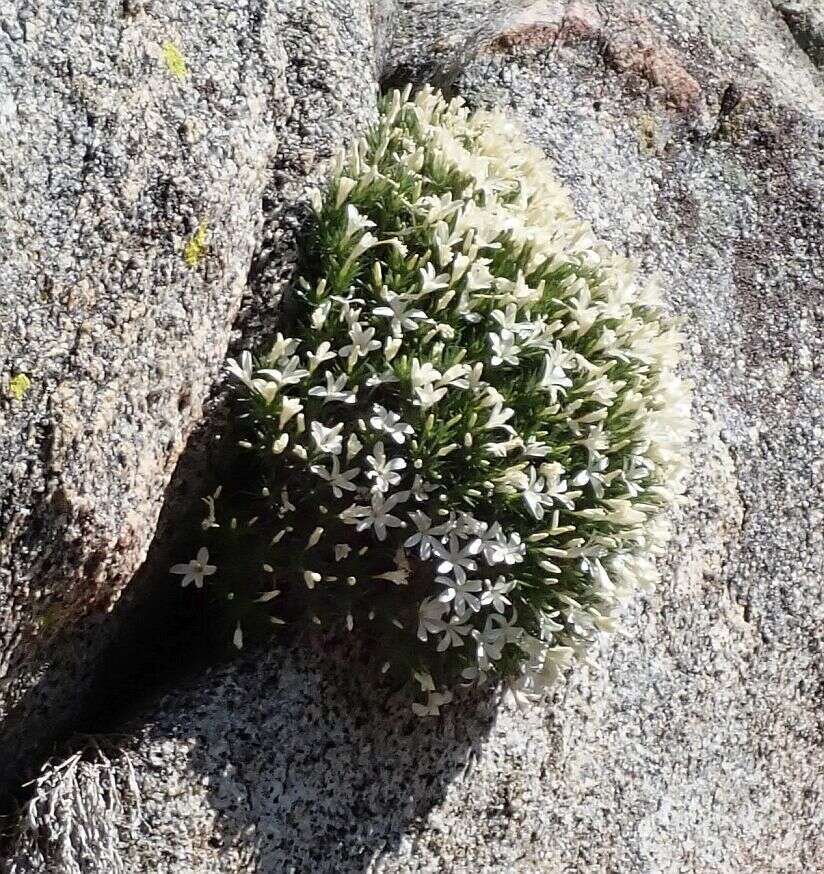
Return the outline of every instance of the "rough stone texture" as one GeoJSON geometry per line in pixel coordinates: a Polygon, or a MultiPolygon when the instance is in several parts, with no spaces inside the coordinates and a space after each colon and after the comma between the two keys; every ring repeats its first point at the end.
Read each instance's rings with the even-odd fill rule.
{"type": "Polygon", "coordinates": [[[307,183],[323,173],[323,161],[374,114],[381,51],[395,6],[390,2],[192,2],[16,3],[0,1],[0,313],[0,747],[0,786],[16,774],[24,747],[70,716],[103,641],[113,636],[124,620],[104,616],[145,558],[176,462],[212,388],[231,341],[243,335],[256,342],[270,329],[280,286],[295,266],[292,241],[307,183]],[[202,222],[208,225],[205,251],[195,266],[185,262],[185,248],[202,222]],[[30,391],[14,399],[12,379],[22,372],[32,381],[30,391]],[[175,76],[173,47],[186,61],[175,76]],[[97,615],[66,634],[90,609],[97,615]]]}
{"type": "Polygon", "coordinates": [[[824,5],[818,0],[773,0],[774,7],[780,12],[801,49],[806,52],[814,64],[820,68],[824,67],[824,5]]]}
{"type": "MultiPolygon", "coordinates": [[[[346,654],[252,653],[156,706],[125,743],[127,754],[88,774],[86,787],[112,779],[127,794],[128,760],[136,762],[144,819],[132,828],[110,815],[107,832],[125,869],[171,872],[465,872],[673,874],[807,874],[824,871],[824,718],[821,615],[824,410],[824,266],[821,76],[770,4],[756,0],[725,3],[660,0],[645,4],[549,2],[491,7],[466,3],[466,19],[443,31],[444,11],[432,3],[405,3],[404,37],[392,51],[404,75],[441,78],[475,105],[501,105],[519,117],[531,138],[544,148],[599,233],[662,275],[674,308],[685,315],[687,369],[695,382],[695,476],[677,521],[669,571],[655,596],[632,606],[624,635],[604,648],[601,673],[577,670],[552,701],[524,713],[504,704],[490,728],[487,704],[456,706],[441,723],[411,723],[402,708],[346,667],[346,654]]],[[[45,870],[55,870],[46,819],[34,809],[32,830],[21,833],[15,872],[37,871],[37,852],[46,852],[45,870]]],[[[45,791],[70,806],[82,792],[49,776],[45,791]]]]}

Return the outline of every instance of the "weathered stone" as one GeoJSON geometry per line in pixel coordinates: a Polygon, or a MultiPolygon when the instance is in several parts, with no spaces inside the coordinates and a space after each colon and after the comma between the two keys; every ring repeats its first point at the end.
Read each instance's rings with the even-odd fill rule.
{"type": "Polygon", "coordinates": [[[323,174],[323,161],[374,114],[383,35],[376,31],[389,23],[394,4],[221,2],[197,3],[176,0],[158,5],[144,2],[0,4],[0,232],[5,257],[0,272],[3,341],[0,350],[0,738],[0,786],[16,773],[23,749],[71,715],[101,647],[123,620],[105,616],[146,556],[173,470],[215,382],[230,343],[242,331],[257,342],[270,327],[281,285],[294,268],[293,238],[308,183],[323,174]],[[19,395],[19,373],[31,380],[29,391],[19,395]],[[97,617],[66,635],[91,610],[97,617]]]}
{"type": "Polygon", "coordinates": [[[824,6],[817,0],[772,0],[774,6],[783,17],[799,46],[810,58],[813,63],[820,68],[824,67],[824,6]]]}
{"type": "Polygon", "coordinates": [[[548,3],[488,7],[468,2],[464,21],[454,5],[406,3],[402,37],[391,53],[404,76],[435,76],[478,106],[506,107],[553,160],[581,210],[600,234],[662,276],[674,308],[685,316],[687,370],[695,382],[696,438],[693,481],[678,516],[668,570],[656,595],[632,605],[625,634],[605,645],[600,672],[577,669],[550,702],[521,711],[502,705],[491,728],[486,707],[464,702],[438,723],[411,722],[397,700],[384,707],[368,676],[347,669],[346,652],[253,652],[154,707],[123,744],[125,752],[94,763],[73,783],[47,773],[41,802],[20,834],[14,871],[53,870],[59,854],[48,803],[73,805],[113,779],[129,817],[134,810],[127,762],[134,762],[144,818],[130,830],[117,813],[96,817],[124,870],[192,871],[433,872],[704,872],[787,874],[815,871],[824,853],[824,786],[821,605],[824,421],[824,309],[822,133],[824,106],[820,75],[770,4],[756,0],[726,3],[657,0],[653,3],[548,3]]]}

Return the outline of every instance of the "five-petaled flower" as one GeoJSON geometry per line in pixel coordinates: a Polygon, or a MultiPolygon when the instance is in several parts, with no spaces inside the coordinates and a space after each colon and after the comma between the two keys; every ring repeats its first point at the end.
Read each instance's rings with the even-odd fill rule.
{"type": "Polygon", "coordinates": [[[213,575],[217,569],[215,565],[208,565],[209,553],[207,548],[201,547],[198,552],[196,558],[186,563],[175,564],[170,569],[170,573],[184,575],[180,585],[184,587],[193,581],[198,589],[203,586],[205,577],[213,575]]]}
{"type": "Polygon", "coordinates": [[[373,407],[373,415],[370,419],[370,425],[377,431],[384,432],[393,440],[399,444],[403,444],[408,436],[414,434],[414,430],[411,425],[401,421],[399,415],[386,409],[382,405],[375,404],[373,407]]]}

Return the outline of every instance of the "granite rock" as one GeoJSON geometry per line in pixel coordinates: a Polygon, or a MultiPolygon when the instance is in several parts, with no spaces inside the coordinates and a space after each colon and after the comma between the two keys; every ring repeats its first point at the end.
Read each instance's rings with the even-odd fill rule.
{"type": "Polygon", "coordinates": [[[390,26],[394,4],[324,2],[113,2],[12,3],[0,2],[0,299],[0,744],[0,788],[16,776],[32,745],[73,717],[102,648],[129,619],[108,614],[141,565],[157,532],[159,512],[174,501],[173,472],[195,426],[209,432],[210,400],[229,346],[241,336],[256,343],[270,330],[281,285],[294,269],[294,237],[308,185],[323,173],[324,159],[374,115],[385,28],[390,26]]]}
{"type": "Polygon", "coordinates": [[[817,0],[773,0],[773,5],[782,16],[799,46],[810,58],[813,63],[820,68],[824,66],[824,6],[817,0]]]}
{"type": "Polygon", "coordinates": [[[523,710],[496,698],[463,701],[438,722],[412,722],[402,701],[353,666],[344,641],[336,647],[254,651],[155,704],[124,738],[103,738],[70,775],[49,765],[8,861],[12,873],[62,870],[104,843],[113,860],[105,870],[175,872],[465,872],[682,874],[799,874],[824,870],[824,715],[821,617],[824,473],[824,307],[822,134],[824,103],[821,74],[773,6],[763,0],[569,3],[445,4],[404,0],[399,37],[391,50],[397,78],[432,79],[463,95],[472,106],[499,106],[512,113],[554,162],[580,210],[612,244],[660,274],[687,336],[685,369],[695,385],[694,471],[661,585],[653,596],[635,601],[626,618],[626,633],[604,644],[599,670],[577,668],[549,700],[523,710]],[[51,805],[81,811],[74,825],[47,815],[51,805]],[[83,818],[94,820],[103,837],[86,841],[83,818]]]}

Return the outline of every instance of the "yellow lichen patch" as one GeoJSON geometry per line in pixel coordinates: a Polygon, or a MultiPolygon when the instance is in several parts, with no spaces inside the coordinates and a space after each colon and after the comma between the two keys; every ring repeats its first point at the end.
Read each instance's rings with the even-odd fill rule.
{"type": "Polygon", "coordinates": [[[163,55],[169,70],[176,79],[183,79],[188,73],[185,57],[174,43],[168,41],[163,44],[163,55]]]}
{"type": "Polygon", "coordinates": [[[9,395],[17,401],[21,401],[31,387],[31,380],[24,373],[19,373],[10,380],[8,388],[9,395]]]}
{"type": "Polygon", "coordinates": [[[195,268],[203,256],[206,246],[206,238],[208,231],[208,227],[206,222],[201,222],[196,231],[184,248],[183,256],[186,263],[190,268],[195,268]]]}

